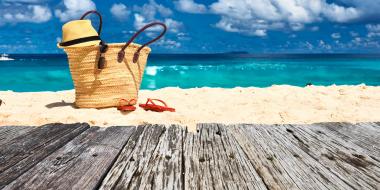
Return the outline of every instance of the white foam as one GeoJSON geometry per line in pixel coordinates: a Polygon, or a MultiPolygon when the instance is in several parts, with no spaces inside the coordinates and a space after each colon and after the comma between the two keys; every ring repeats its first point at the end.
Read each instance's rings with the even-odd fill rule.
{"type": "Polygon", "coordinates": [[[157,73],[157,71],[158,67],[156,66],[148,66],[146,69],[146,74],[151,76],[155,76],[157,73]]]}

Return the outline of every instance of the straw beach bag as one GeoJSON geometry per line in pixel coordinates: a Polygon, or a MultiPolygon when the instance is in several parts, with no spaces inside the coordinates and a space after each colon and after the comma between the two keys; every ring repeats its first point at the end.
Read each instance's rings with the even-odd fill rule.
{"type": "MultiPolygon", "coordinates": [[[[63,47],[68,57],[69,65],[75,89],[75,103],[78,108],[101,108],[121,106],[121,103],[125,105],[135,105],[136,101],[125,102],[120,102],[121,99],[133,100],[137,100],[138,95],[148,56],[152,49],[146,46],[156,41],[164,35],[166,31],[166,27],[164,24],[155,22],[147,25],[134,34],[127,43],[118,43],[106,44],[102,41],[95,41],[95,45],[76,47],[67,46],[63,47]],[[156,27],[160,26],[164,29],[159,36],[143,45],[140,45],[132,43],[137,36],[142,32],[151,27],[156,27]]],[[[100,22],[98,32],[99,36],[102,28],[102,17],[97,11],[89,11],[82,16],[80,20],[82,20],[89,14],[95,13],[99,16],[100,22]]],[[[86,38],[76,39],[71,41],[81,42],[91,39],[93,40],[100,40],[95,36],[85,37],[86,38]]],[[[64,43],[70,44],[68,41],[64,43]]]]}

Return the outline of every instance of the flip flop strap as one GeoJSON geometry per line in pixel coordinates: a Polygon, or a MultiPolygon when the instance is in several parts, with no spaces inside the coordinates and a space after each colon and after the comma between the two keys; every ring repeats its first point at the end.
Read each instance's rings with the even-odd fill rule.
{"type": "Polygon", "coordinates": [[[131,104],[132,101],[136,101],[136,99],[129,99],[131,100],[124,99],[120,99],[119,102],[119,107],[122,103],[123,102],[124,102],[128,104],[128,105],[132,105],[131,104]]]}
{"type": "Polygon", "coordinates": [[[159,99],[148,99],[146,104],[150,103],[149,102],[153,105],[157,105],[152,101],[157,101],[162,103],[166,109],[167,108],[168,108],[167,104],[163,101],[159,99]]]}

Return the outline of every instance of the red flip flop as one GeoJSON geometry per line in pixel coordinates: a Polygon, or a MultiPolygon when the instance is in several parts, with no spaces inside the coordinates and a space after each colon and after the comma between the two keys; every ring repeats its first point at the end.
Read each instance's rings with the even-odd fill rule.
{"type": "Polygon", "coordinates": [[[166,103],[164,101],[157,99],[152,99],[148,98],[146,104],[139,104],[140,107],[147,111],[149,110],[152,111],[158,112],[162,112],[166,111],[175,112],[175,109],[173,108],[168,107],[166,103]],[[153,102],[156,101],[157,101],[163,104],[163,106],[158,105],[153,102]]]}
{"type": "Polygon", "coordinates": [[[132,105],[136,104],[136,99],[126,100],[128,99],[120,99],[119,102],[120,107],[119,105],[117,108],[120,111],[135,111],[136,109],[136,107],[132,105]],[[124,105],[121,105],[122,104],[124,103],[124,105]]]}

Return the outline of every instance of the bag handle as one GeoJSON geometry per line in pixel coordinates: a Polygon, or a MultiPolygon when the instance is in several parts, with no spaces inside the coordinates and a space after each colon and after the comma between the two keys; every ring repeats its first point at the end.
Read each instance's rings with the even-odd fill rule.
{"type": "Polygon", "coordinates": [[[102,29],[102,18],[101,14],[97,11],[96,10],[92,10],[90,11],[89,11],[83,14],[81,18],[79,19],[82,20],[87,16],[90,14],[96,14],[99,18],[99,23],[100,21],[99,25],[98,32],[97,30],[99,37],[102,29]]]}
{"type": "Polygon", "coordinates": [[[158,40],[166,33],[167,29],[166,25],[162,23],[158,22],[154,22],[145,26],[135,33],[130,39],[123,47],[118,53],[118,61],[119,63],[122,62],[125,56],[125,50],[135,39],[138,36],[144,31],[149,28],[155,26],[160,26],[164,29],[163,30],[160,34],[160,35],[155,38],[144,44],[140,47],[138,49],[134,54],[133,59],[133,63],[136,63],[138,60],[140,51],[145,47],[148,45],[153,43],[158,40]]]}
{"type": "MultiPolygon", "coordinates": [[[[99,60],[97,62],[97,68],[99,69],[103,69],[105,65],[105,52],[107,51],[108,47],[108,45],[102,40],[101,40],[99,45],[100,55],[99,60]]],[[[101,14],[98,11],[94,10],[90,10],[92,11],[88,11],[81,16],[80,20],[82,20],[87,16],[90,14],[96,14],[99,18],[99,25],[98,32],[97,30],[99,36],[100,36],[102,28],[102,23],[103,23],[101,14]]]]}

